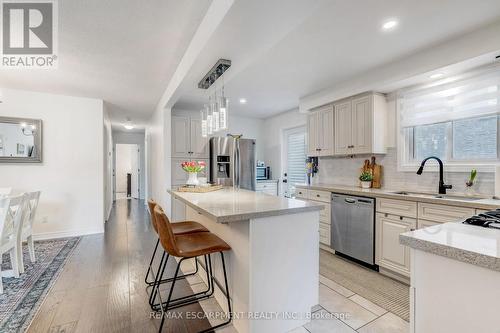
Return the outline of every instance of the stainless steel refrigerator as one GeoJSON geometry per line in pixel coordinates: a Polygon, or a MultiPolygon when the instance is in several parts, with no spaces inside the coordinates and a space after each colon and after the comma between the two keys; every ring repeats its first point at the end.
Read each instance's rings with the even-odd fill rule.
{"type": "Polygon", "coordinates": [[[232,136],[225,137],[214,137],[210,138],[209,143],[210,167],[209,183],[218,184],[255,191],[256,185],[256,172],[255,149],[256,141],[253,139],[244,139],[232,136]]]}

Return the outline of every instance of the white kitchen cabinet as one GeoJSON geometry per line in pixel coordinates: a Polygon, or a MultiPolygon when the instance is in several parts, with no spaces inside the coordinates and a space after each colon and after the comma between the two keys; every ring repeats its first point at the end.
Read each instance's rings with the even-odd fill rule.
{"type": "Polygon", "coordinates": [[[420,229],[433,226],[443,224],[439,222],[438,222],[421,219],[418,219],[417,223],[418,229],[420,229]]]}
{"type": "Polygon", "coordinates": [[[472,208],[453,206],[436,204],[424,203],[418,202],[418,218],[430,221],[446,223],[447,222],[454,222],[464,220],[474,215],[476,210],[472,208]]]}
{"type": "Polygon", "coordinates": [[[352,149],[351,145],[352,139],[352,115],[351,108],[352,104],[350,98],[349,100],[337,103],[334,105],[335,119],[335,136],[335,154],[345,155],[352,153],[352,149]]]}
{"type": "Polygon", "coordinates": [[[334,152],[334,114],[333,105],[327,105],[312,112],[308,117],[307,127],[308,137],[308,156],[331,156],[334,152]]]}
{"type": "Polygon", "coordinates": [[[182,116],[172,116],[172,156],[177,157],[184,157],[189,156],[190,148],[190,118],[182,116]]]}
{"type": "Polygon", "coordinates": [[[202,159],[208,159],[208,139],[201,136],[201,119],[184,116],[172,116],[172,157],[182,157],[202,159]]]}
{"type": "Polygon", "coordinates": [[[385,96],[374,93],[370,93],[353,97],[334,103],[335,122],[334,127],[334,140],[335,144],[334,155],[368,154],[379,153],[386,153],[385,140],[386,134],[387,106],[385,96]]]}
{"type": "Polygon", "coordinates": [[[256,192],[258,192],[276,196],[278,195],[278,185],[277,181],[266,181],[260,182],[258,181],[256,185],[256,192]]]}
{"type": "Polygon", "coordinates": [[[399,239],[399,234],[416,229],[416,219],[400,216],[381,213],[376,213],[376,232],[377,236],[376,243],[376,259],[379,266],[400,274],[409,278],[410,272],[410,251],[408,247],[400,244],[399,239]]]}

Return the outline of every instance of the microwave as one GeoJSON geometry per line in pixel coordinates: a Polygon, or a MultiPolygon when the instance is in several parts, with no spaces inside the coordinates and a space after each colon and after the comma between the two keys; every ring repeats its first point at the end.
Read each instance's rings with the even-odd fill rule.
{"type": "Polygon", "coordinates": [[[256,169],[256,179],[259,180],[266,180],[270,179],[270,167],[261,166],[257,166],[256,169]]]}

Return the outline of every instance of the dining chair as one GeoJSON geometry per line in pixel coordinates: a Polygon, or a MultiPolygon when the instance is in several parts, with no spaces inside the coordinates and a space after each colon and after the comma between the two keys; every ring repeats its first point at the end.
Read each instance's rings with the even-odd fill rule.
{"type": "Polygon", "coordinates": [[[22,194],[22,195],[0,198],[0,278],[0,294],[3,293],[3,289],[2,276],[11,276],[5,272],[1,272],[2,257],[5,252],[9,254],[12,267],[12,275],[15,277],[19,277],[19,260],[17,248],[18,240],[20,236],[22,220],[26,215],[26,211],[25,206],[27,202],[28,194],[22,194]]]}
{"type": "Polygon", "coordinates": [[[24,269],[23,250],[22,251],[23,242],[26,241],[28,246],[29,253],[31,262],[33,263],[36,261],[34,244],[33,235],[33,226],[35,219],[36,213],[41,192],[37,191],[38,192],[31,192],[26,194],[28,195],[25,210],[26,208],[26,213],[22,221],[22,225],[20,237],[18,239],[17,249],[18,253],[19,261],[19,271],[21,274],[24,273],[24,269]]]}

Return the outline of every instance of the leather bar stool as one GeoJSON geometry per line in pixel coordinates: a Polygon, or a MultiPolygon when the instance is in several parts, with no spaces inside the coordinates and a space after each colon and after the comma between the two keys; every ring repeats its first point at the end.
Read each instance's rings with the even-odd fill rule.
{"type": "MultiPolygon", "coordinates": [[[[197,222],[191,221],[185,221],[172,224],[172,229],[175,235],[180,235],[193,233],[200,232],[210,232],[204,226],[197,222]]],[[[160,238],[158,237],[145,277],[145,283],[149,286],[153,286],[156,282],[148,280],[149,274],[153,275],[153,279],[155,279],[153,272],[152,267],[155,256],[160,242],[160,238]]],[[[156,224],[156,218],[154,212],[155,207],[159,205],[153,200],[149,198],[148,205],[150,216],[151,223],[158,236],[158,230],[156,224]]],[[[177,278],[184,278],[196,274],[198,271],[198,263],[195,259],[195,271],[191,273],[180,276],[177,278]]],[[[165,258],[165,252],[164,252],[159,266],[161,267],[163,262],[165,258]]],[[[170,279],[161,280],[160,283],[170,282],[172,278],[168,278],[170,279]]]]}
{"type": "MultiPolygon", "coordinates": [[[[166,302],[162,302],[160,293],[159,293],[162,318],[159,331],[161,333],[165,319],[165,313],[170,310],[198,302],[211,296],[214,291],[214,285],[215,279],[212,271],[211,254],[220,253],[224,277],[225,289],[224,293],[227,299],[228,313],[228,320],[223,323],[199,332],[200,333],[211,332],[230,323],[232,319],[232,314],[225,261],[223,252],[231,250],[231,247],[221,239],[211,232],[194,233],[181,235],[175,235],[173,231],[172,225],[167,217],[158,205],[154,211],[161,245],[169,255],[179,258],[173,279],[171,284],[166,302]],[[182,262],[188,259],[194,258],[199,256],[208,257],[208,263],[206,267],[209,294],[201,296],[197,294],[172,299],[172,295],[182,262]]],[[[158,277],[160,280],[164,273],[167,261],[165,261],[158,277]]],[[[156,284],[154,288],[159,289],[159,284],[156,284]]]]}

